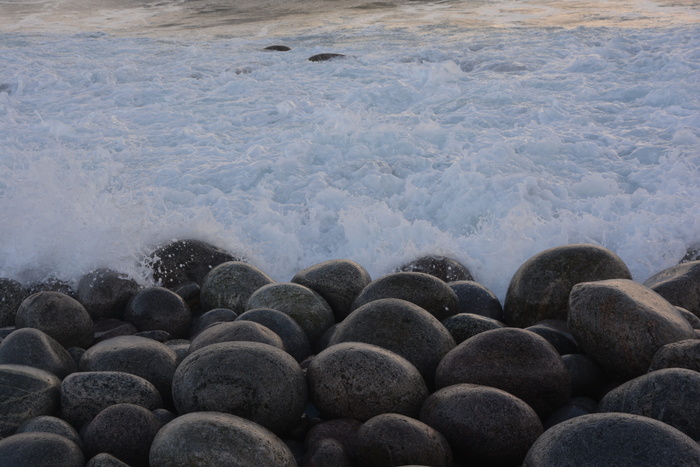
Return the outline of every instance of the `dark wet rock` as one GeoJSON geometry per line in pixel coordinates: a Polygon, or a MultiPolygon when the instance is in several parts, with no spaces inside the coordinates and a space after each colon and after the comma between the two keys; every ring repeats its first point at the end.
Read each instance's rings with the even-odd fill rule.
{"type": "Polygon", "coordinates": [[[450,467],[452,463],[452,451],[446,438],[433,428],[418,420],[397,414],[382,414],[372,418],[363,424],[357,434],[357,458],[360,465],[382,467],[389,467],[411,463],[435,467],[450,467]]]}
{"type": "Polygon", "coordinates": [[[235,320],[238,316],[236,313],[229,309],[223,308],[217,308],[208,311],[196,318],[192,321],[189,333],[190,339],[192,339],[198,335],[202,331],[213,324],[221,322],[230,322],[235,320]]]}
{"type": "Polygon", "coordinates": [[[316,292],[327,301],[333,311],[336,322],[341,322],[352,310],[352,303],[359,294],[371,281],[370,274],[360,265],[350,260],[332,260],[314,265],[297,272],[290,281],[304,286],[316,292]]]}
{"type": "Polygon", "coordinates": [[[175,289],[185,284],[192,282],[202,285],[205,276],[214,268],[223,263],[231,261],[243,261],[227,251],[202,241],[191,239],[173,241],[158,248],[150,255],[150,265],[153,272],[153,278],[161,285],[170,289],[175,289]]]}
{"type": "Polygon", "coordinates": [[[184,300],[176,293],[162,287],[150,287],[137,292],[129,301],[124,312],[124,320],[135,325],[139,331],[149,331],[162,330],[177,338],[187,337],[192,317],[189,309],[184,300]]]}
{"type": "Polygon", "coordinates": [[[586,414],[558,424],[548,430],[533,444],[524,461],[523,467],[601,467],[678,466],[700,466],[700,446],[686,435],[671,426],[650,418],[621,413],[586,414]]]}
{"type": "Polygon", "coordinates": [[[569,333],[567,322],[558,320],[545,320],[545,321],[529,326],[525,329],[540,335],[553,345],[560,355],[579,353],[578,345],[570,332],[569,333]]]}
{"type": "Polygon", "coordinates": [[[109,319],[102,319],[94,322],[94,339],[93,343],[95,344],[114,337],[137,334],[138,330],[133,324],[120,320],[111,318],[109,319]]]}
{"type": "Polygon", "coordinates": [[[551,415],[548,417],[544,423],[544,429],[546,430],[557,424],[576,417],[590,414],[595,412],[597,407],[597,402],[591,398],[583,397],[575,397],[558,409],[551,415]]]}
{"type": "Polygon", "coordinates": [[[246,305],[246,311],[258,308],[269,308],[278,310],[288,315],[295,320],[304,331],[312,345],[318,340],[326,329],[335,323],[333,312],[328,304],[319,294],[308,288],[295,283],[274,283],[262,287],[251,295],[246,305]]]}
{"type": "Polygon", "coordinates": [[[294,427],[301,417],[308,399],[307,384],[301,367],[289,354],[272,346],[255,342],[226,342],[205,347],[190,354],[179,366],[173,379],[173,396],[175,405],[179,413],[210,411],[229,413],[240,416],[255,422],[276,433],[283,433],[294,427]]]}
{"type": "Polygon", "coordinates": [[[151,444],[161,426],[160,422],[152,412],[145,408],[134,404],[123,403],[109,406],[96,415],[86,428],[83,435],[85,452],[88,458],[105,451],[133,467],[147,467],[151,444]]]}
{"type": "Polygon", "coordinates": [[[155,415],[159,422],[161,427],[174,420],[177,416],[176,414],[166,409],[159,408],[152,411],[153,414],[155,415]]]}
{"type": "Polygon", "coordinates": [[[664,270],[647,279],[643,284],[653,290],[674,305],[684,308],[700,318],[700,260],[695,261],[685,262],[664,270]]]}
{"type": "Polygon", "coordinates": [[[79,302],[65,294],[47,291],[36,293],[26,298],[21,304],[17,312],[15,322],[16,328],[34,328],[43,331],[65,347],[75,346],[85,348],[93,342],[93,323],[87,311],[79,302]]]}
{"type": "Polygon", "coordinates": [[[438,388],[461,383],[473,383],[502,389],[525,401],[544,419],[555,410],[569,400],[571,391],[570,377],[561,357],[550,343],[540,336],[532,332],[515,328],[502,328],[483,332],[461,343],[446,355],[440,363],[436,371],[435,381],[438,388]]]}
{"type": "Polygon", "coordinates": [[[653,371],[666,368],[684,368],[700,372],[700,339],[689,339],[667,344],[660,348],[655,354],[647,371],[653,371]]]}
{"type": "Polygon", "coordinates": [[[164,426],[158,433],[152,444],[150,455],[150,467],[185,467],[193,465],[206,466],[259,466],[296,467],[297,463],[290,449],[272,432],[253,422],[231,414],[212,412],[197,412],[183,415],[164,426]]]}
{"type": "Polygon", "coordinates": [[[22,301],[30,295],[29,291],[18,282],[14,280],[6,278],[0,278],[0,327],[14,326],[15,322],[15,316],[22,301]]]}
{"type": "Polygon", "coordinates": [[[467,267],[456,260],[447,257],[436,255],[430,255],[418,258],[399,267],[396,272],[417,272],[429,274],[446,282],[463,281],[472,281],[473,277],[467,267]]]}
{"type": "Polygon", "coordinates": [[[309,429],[305,439],[305,446],[310,449],[314,445],[325,439],[332,439],[340,443],[350,458],[353,460],[357,449],[357,433],[363,422],[350,418],[337,418],[321,422],[314,425],[309,429]]]}
{"type": "Polygon", "coordinates": [[[443,326],[447,329],[454,339],[456,344],[458,344],[480,333],[485,331],[504,327],[504,324],[497,320],[476,314],[468,313],[459,313],[446,319],[442,322],[443,326]]]}
{"type": "Polygon", "coordinates": [[[694,247],[690,247],[688,248],[686,253],[683,258],[679,261],[679,264],[694,261],[700,260],[700,248],[696,246],[694,247]]]}
{"type": "Polygon", "coordinates": [[[70,283],[66,281],[54,277],[50,277],[42,281],[32,284],[28,287],[30,295],[31,294],[42,291],[50,291],[59,292],[70,296],[73,298],[77,298],[77,294],[70,283]]]}
{"type": "Polygon", "coordinates": [[[237,318],[236,321],[249,321],[257,323],[269,329],[279,336],[283,343],[283,347],[297,362],[301,362],[311,354],[311,349],[309,341],[303,329],[288,315],[280,311],[267,308],[260,308],[247,311],[237,318]]]}
{"type": "Polygon", "coordinates": [[[152,383],[159,391],[164,401],[170,400],[172,378],[178,363],[175,352],[163,344],[151,339],[135,336],[120,336],[99,343],[88,349],[80,360],[79,369],[83,371],[108,371],[129,373],[143,378],[152,383]]]}
{"type": "Polygon", "coordinates": [[[678,368],[669,368],[651,372],[626,382],[607,393],[601,400],[597,412],[618,412],[634,414],[656,419],[674,427],[696,440],[700,440],[700,383],[700,373],[691,370],[678,368]]]}
{"type": "Polygon", "coordinates": [[[172,335],[166,331],[162,330],[153,330],[149,331],[140,331],[132,335],[136,337],[141,337],[149,339],[156,341],[160,343],[164,343],[173,339],[174,339],[172,335]]]}
{"type": "Polygon", "coordinates": [[[233,342],[242,341],[263,343],[285,351],[284,344],[282,340],[278,335],[268,328],[255,322],[249,321],[235,321],[231,322],[223,322],[214,324],[208,327],[193,339],[190,346],[190,353],[194,352],[210,345],[225,342],[233,342]]]}
{"type": "Polygon", "coordinates": [[[458,313],[470,313],[480,315],[500,321],[503,319],[503,308],[501,302],[493,292],[483,285],[477,282],[469,280],[449,282],[448,285],[456,294],[458,298],[458,313]]]}
{"type": "Polygon", "coordinates": [[[434,373],[440,361],[456,344],[449,332],[436,318],[419,306],[404,300],[389,298],[372,301],[356,309],[339,325],[330,340],[329,345],[332,346],[344,342],[362,342],[375,345],[389,350],[403,357],[416,367],[430,388],[433,384],[434,373]]]}
{"type": "Polygon", "coordinates": [[[353,308],[356,309],[372,301],[385,298],[396,298],[405,300],[420,306],[441,321],[457,313],[458,309],[458,302],[457,295],[445,282],[429,274],[414,272],[400,272],[387,275],[373,281],[367,285],[353,303],[353,308]]]}
{"type": "Polygon", "coordinates": [[[175,288],[174,290],[185,302],[193,315],[194,316],[201,314],[201,302],[200,300],[201,286],[195,283],[189,283],[175,288]]]}
{"type": "Polygon", "coordinates": [[[259,269],[247,263],[233,261],[223,263],[211,270],[202,283],[200,297],[203,312],[218,308],[225,308],[230,309],[238,315],[242,314],[251,295],[260,288],[275,281],[259,269]]]}
{"type": "Polygon", "coordinates": [[[109,371],[99,371],[95,372],[84,372],[74,373],[66,377],[61,384],[60,400],[61,404],[61,417],[75,427],[79,428],[92,419],[100,412],[109,406],[121,403],[130,403],[142,406],[150,410],[162,408],[162,400],[159,392],[152,384],[143,378],[129,373],[109,371]]]}
{"type": "Polygon", "coordinates": [[[457,384],[434,392],[424,403],[420,413],[420,420],[435,429],[447,438],[456,460],[467,460],[472,463],[494,466],[509,466],[518,465],[543,430],[542,423],[533,409],[520,399],[507,392],[495,388],[470,384],[457,384]]]}
{"type": "Polygon", "coordinates": [[[123,462],[110,454],[106,453],[100,453],[95,456],[89,460],[85,467],[130,467],[129,465],[123,462]]]}
{"type": "Polygon", "coordinates": [[[291,49],[290,47],[282,45],[272,45],[264,48],[264,50],[271,51],[280,51],[284,52],[286,51],[290,51],[291,49]]]}
{"type": "Polygon", "coordinates": [[[98,269],[85,275],[80,279],[77,289],[77,299],[87,310],[93,320],[107,319],[109,318],[122,319],[125,306],[131,297],[139,291],[140,287],[136,281],[121,273],[107,269],[98,269]]]}
{"type": "Polygon", "coordinates": [[[700,318],[684,308],[676,306],[676,308],[691,325],[695,330],[700,330],[700,318]]]}
{"type": "Polygon", "coordinates": [[[307,371],[311,401],[324,414],[330,417],[350,417],[361,421],[365,421],[379,414],[392,412],[415,417],[428,393],[427,387],[418,370],[409,362],[395,353],[377,346],[363,343],[342,343],[330,347],[319,354],[310,362],[307,371]]]}
{"type": "Polygon", "coordinates": [[[82,467],[86,464],[82,451],[75,443],[64,437],[53,433],[30,432],[12,435],[0,441],[0,461],[4,466],[13,467],[82,467]]]}
{"type": "Polygon", "coordinates": [[[562,355],[562,359],[570,376],[571,382],[571,393],[572,397],[585,396],[593,398],[597,398],[606,380],[605,375],[602,369],[596,362],[586,355],[580,354],[569,354],[562,355]]]}
{"type": "Polygon", "coordinates": [[[167,347],[174,351],[176,355],[178,364],[190,353],[191,341],[184,339],[172,339],[174,340],[169,340],[164,343],[167,347]]]}
{"type": "Polygon", "coordinates": [[[538,253],[522,264],[511,279],[504,304],[504,322],[509,325],[523,328],[547,319],[567,320],[569,294],[573,286],[579,283],[609,279],[631,279],[631,273],[622,260],[613,252],[603,247],[587,244],[574,244],[552,248],[538,253]]]}
{"type": "Polygon", "coordinates": [[[44,415],[42,416],[38,416],[25,421],[18,427],[16,433],[35,432],[42,432],[51,433],[63,436],[77,444],[82,449],[83,444],[79,434],[69,423],[55,416],[44,415]]]}
{"type": "Polygon", "coordinates": [[[571,332],[582,350],[610,373],[615,379],[627,380],[645,373],[654,355],[659,348],[666,344],[695,337],[694,330],[676,308],[660,296],[644,286],[630,280],[617,279],[577,284],[572,290],[570,300],[569,327],[571,332]]]}
{"type": "Polygon", "coordinates": [[[0,364],[10,364],[25,365],[45,370],[54,374],[60,379],[77,370],[77,366],[71,356],[62,345],[45,333],[37,329],[31,328],[22,328],[15,331],[0,342],[0,364]]]}
{"type": "Polygon", "coordinates": [[[310,446],[303,455],[300,465],[303,467],[353,467],[354,465],[349,454],[346,451],[341,442],[331,438],[327,438],[318,441],[310,446]]]}
{"type": "Polygon", "coordinates": [[[339,58],[345,57],[345,55],[337,53],[320,53],[322,54],[317,54],[312,56],[307,59],[312,62],[326,61],[339,58]]]}
{"type": "Polygon", "coordinates": [[[46,415],[52,415],[59,409],[59,390],[61,382],[55,375],[46,371],[23,365],[0,364],[0,437],[8,436],[14,433],[22,423],[37,416],[46,415]]]}

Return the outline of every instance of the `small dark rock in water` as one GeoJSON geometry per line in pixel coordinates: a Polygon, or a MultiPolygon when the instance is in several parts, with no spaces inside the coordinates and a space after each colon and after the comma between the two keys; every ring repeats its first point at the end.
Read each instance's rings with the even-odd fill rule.
{"type": "Polygon", "coordinates": [[[388,413],[376,416],[364,423],[357,433],[357,458],[360,465],[380,467],[389,467],[409,464],[424,465],[434,467],[452,467],[452,451],[446,438],[433,428],[418,420],[401,415],[388,413]]]}
{"type": "Polygon", "coordinates": [[[546,430],[559,423],[576,417],[589,414],[594,413],[597,407],[596,401],[592,399],[584,397],[577,397],[571,399],[569,402],[558,409],[551,415],[546,420],[544,424],[544,429],[546,430]]]}
{"type": "Polygon", "coordinates": [[[67,422],[57,417],[45,415],[35,417],[26,421],[19,426],[16,433],[33,432],[42,432],[51,433],[63,436],[77,444],[82,449],[83,443],[76,429],[67,422]]]}
{"type": "Polygon", "coordinates": [[[22,423],[34,417],[42,415],[52,415],[59,409],[59,398],[61,381],[53,374],[46,371],[24,365],[0,364],[0,438],[13,434],[22,423]]]}
{"type": "Polygon", "coordinates": [[[399,272],[389,274],[375,280],[366,286],[353,303],[353,310],[372,301],[385,298],[396,298],[408,301],[422,307],[440,321],[458,313],[458,298],[454,291],[443,281],[429,274],[414,272],[399,272]]]}
{"type": "Polygon", "coordinates": [[[569,293],[574,285],[584,282],[621,278],[631,280],[631,273],[622,260],[610,250],[599,246],[587,244],[573,244],[549,249],[536,254],[521,265],[510,281],[504,305],[504,323],[517,327],[526,327],[546,319],[567,320],[569,293]]]}
{"type": "Polygon", "coordinates": [[[108,318],[110,319],[103,319],[94,321],[94,344],[113,337],[136,334],[138,330],[133,324],[116,319],[108,318]]]}
{"type": "Polygon", "coordinates": [[[480,333],[485,331],[504,327],[504,324],[494,319],[481,315],[469,313],[459,313],[442,321],[443,326],[448,330],[454,339],[457,345],[468,339],[480,333]]]}
{"type": "Polygon", "coordinates": [[[463,342],[445,356],[437,368],[435,379],[437,388],[441,388],[460,383],[470,383],[494,387],[507,391],[526,402],[544,419],[570,399],[570,378],[561,357],[550,343],[540,336],[532,332],[515,328],[501,328],[481,333],[463,342]]]}
{"type": "Polygon", "coordinates": [[[324,331],[335,323],[333,312],[329,305],[319,294],[308,288],[296,283],[274,283],[262,287],[251,295],[246,305],[246,311],[257,308],[270,308],[278,310],[292,317],[305,332],[312,346],[320,338],[324,331]]]}
{"type": "Polygon", "coordinates": [[[278,335],[268,328],[258,323],[250,321],[235,321],[231,322],[224,322],[213,324],[200,333],[191,341],[190,352],[194,352],[211,345],[226,342],[256,342],[273,346],[284,351],[284,344],[282,340],[278,335]]]}
{"type": "Polygon", "coordinates": [[[175,289],[182,285],[193,282],[201,285],[206,275],[215,267],[225,262],[232,261],[242,261],[242,258],[238,258],[229,252],[202,241],[191,239],[173,241],[164,245],[155,250],[150,256],[150,265],[153,271],[153,278],[163,286],[170,289],[175,289]]]}
{"type": "Polygon", "coordinates": [[[678,430],[664,423],[642,416],[619,413],[599,413],[580,416],[558,424],[543,433],[530,449],[522,466],[527,467],[607,467],[671,466],[700,466],[700,446],[692,439],[678,430]]]}
{"type": "MultiPolygon", "coordinates": [[[[173,379],[173,397],[175,406],[180,414],[203,411],[224,412],[244,417],[276,433],[282,434],[294,427],[300,420],[308,399],[306,379],[299,364],[287,353],[270,345],[254,342],[227,342],[207,346],[190,354],[178,367],[173,379]]],[[[235,323],[257,324],[243,321],[235,323]]]]}
{"type": "Polygon", "coordinates": [[[651,372],[629,381],[608,392],[601,400],[597,412],[617,412],[634,414],[656,419],[676,428],[695,440],[700,440],[700,373],[691,370],[678,368],[669,368],[651,372]]]}
{"type": "Polygon", "coordinates": [[[503,319],[503,310],[502,305],[494,293],[480,283],[469,280],[461,280],[448,283],[449,287],[455,292],[458,298],[458,307],[459,313],[470,313],[480,315],[500,321],[503,319]]]}
{"type": "Polygon", "coordinates": [[[145,408],[134,404],[123,403],[113,405],[102,410],[86,427],[83,434],[86,455],[90,457],[103,452],[111,454],[117,458],[133,467],[147,467],[151,444],[161,426],[160,422],[152,412],[145,408]]]}
{"type": "Polygon", "coordinates": [[[233,311],[226,308],[216,308],[206,312],[193,320],[190,327],[189,335],[190,339],[194,339],[198,334],[208,327],[216,323],[223,322],[230,322],[235,320],[239,316],[233,311]]]}
{"type": "Polygon", "coordinates": [[[392,412],[415,417],[428,394],[427,386],[419,372],[412,364],[402,357],[390,351],[374,345],[353,342],[339,344],[329,347],[314,358],[308,366],[307,371],[311,401],[322,413],[330,417],[350,417],[361,421],[365,421],[379,414],[392,412]]]}
{"type": "Polygon", "coordinates": [[[572,397],[583,396],[589,397],[597,399],[606,380],[603,370],[596,362],[586,355],[580,354],[569,354],[561,356],[569,374],[571,379],[571,391],[572,397]]]}
{"type": "Polygon", "coordinates": [[[291,451],[275,434],[254,422],[231,414],[214,412],[197,412],[183,415],[164,426],[157,434],[152,444],[149,458],[151,467],[185,467],[194,465],[211,466],[259,466],[296,467],[297,463],[291,451]]]}
{"type": "Polygon", "coordinates": [[[42,291],[51,291],[63,293],[72,297],[73,298],[77,298],[76,293],[70,283],[56,278],[51,277],[41,282],[32,284],[29,288],[30,294],[42,291]]]}
{"type": "Polygon", "coordinates": [[[162,407],[162,399],[157,389],[148,381],[143,378],[129,373],[109,371],[98,371],[94,372],[82,372],[74,373],[66,377],[60,385],[61,417],[75,427],[78,428],[95,417],[99,412],[112,405],[122,403],[130,403],[139,405],[151,410],[162,407]]]}
{"type": "Polygon", "coordinates": [[[242,314],[251,295],[260,288],[266,285],[274,283],[273,279],[256,267],[246,263],[237,261],[229,261],[221,264],[212,269],[202,282],[200,297],[203,312],[218,308],[229,308],[237,314],[242,314]]]}
{"type": "Polygon", "coordinates": [[[335,59],[345,57],[345,55],[336,53],[320,53],[322,54],[317,54],[312,56],[308,58],[308,60],[313,62],[326,61],[333,59],[335,59]]]}
{"type": "Polygon", "coordinates": [[[420,420],[435,429],[447,438],[456,460],[468,460],[470,465],[514,466],[520,463],[534,442],[543,431],[542,423],[533,409],[522,400],[504,391],[491,387],[469,384],[456,384],[437,391],[428,397],[420,411],[420,420]]]}
{"type": "Polygon", "coordinates": [[[15,319],[16,328],[36,328],[46,333],[65,347],[75,346],[85,348],[89,346],[93,341],[94,336],[92,319],[84,307],[79,302],[67,295],[57,292],[46,291],[36,293],[26,298],[19,307],[15,319]]]}
{"type": "Polygon", "coordinates": [[[74,360],[61,344],[42,331],[32,328],[18,329],[0,342],[0,364],[10,364],[25,365],[45,370],[54,374],[61,379],[78,369],[74,360]]]}
{"type": "Polygon", "coordinates": [[[653,290],[674,305],[684,308],[700,318],[700,260],[695,261],[685,262],[662,271],[647,279],[643,284],[653,290]]]}
{"type": "Polygon", "coordinates": [[[658,350],[654,356],[649,367],[649,371],[659,370],[665,368],[684,368],[700,372],[700,339],[690,339],[676,342],[665,345],[658,350]]]}
{"type": "Polygon", "coordinates": [[[291,49],[290,47],[282,45],[272,45],[264,48],[264,50],[271,51],[290,51],[291,49]]]}
{"type": "Polygon", "coordinates": [[[561,355],[580,353],[575,340],[568,330],[567,322],[558,320],[546,320],[525,328],[525,329],[540,335],[553,345],[561,355]]]}
{"type": "Polygon", "coordinates": [[[688,262],[700,260],[700,248],[696,247],[694,248],[689,248],[684,256],[680,261],[679,263],[683,263],[688,262]]]}
{"type": "Polygon", "coordinates": [[[440,361],[456,344],[449,332],[436,318],[419,306],[404,300],[389,298],[372,301],[356,309],[338,326],[329,342],[330,346],[343,342],[362,342],[375,345],[389,350],[403,357],[414,365],[420,372],[428,386],[432,388],[435,371],[440,361]]]}
{"type": "Polygon", "coordinates": [[[445,282],[464,281],[472,281],[473,277],[467,267],[453,259],[442,256],[425,256],[400,266],[396,272],[419,272],[429,274],[438,278],[445,282]]]}
{"type": "Polygon", "coordinates": [[[104,269],[98,269],[83,276],[79,282],[77,289],[77,299],[86,309],[93,320],[105,319],[109,318],[122,319],[125,306],[131,297],[138,292],[140,286],[132,279],[125,275],[112,270],[104,269]]]}
{"type": "Polygon", "coordinates": [[[246,312],[236,318],[236,321],[249,321],[257,323],[268,328],[275,333],[281,338],[284,345],[284,349],[299,363],[311,355],[311,347],[306,334],[293,318],[286,314],[277,310],[266,308],[258,308],[246,312]]]}
{"type": "Polygon", "coordinates": [[[84,456],[79,446],[71,440],[57,434],[38,432],[30,432],[12,435],[0,441],[0,461],[4,466],[27,467],[31,466],[54,467],[83,467],[85,463],[84,456]]]}
{"type": "Polygon", "coordinates": [[[18,309],[23,300],[29,296],[29,291],[18,282],[14,280],[5,278],[0,278],[0,327],[11,326],[15,325],[15,316],[18,309]]]}
{"type": "Polygon", "coordinates": [[[357,296],[371,281],[370,275],[360,264],[347,260],[332,260],[314,265],[297,272],[290,281],[304,286],[316,292],[327,301],[333,310],[336,322],[341,322],[352,310],[352,303],[357,296]]]}
{"type": "Polygon", "coordinates": [[[569,327],[581,350],[608,371],[612,378],[624,381],[646,373],[653,357],[657,350],[666,344],[696,337],[693,328],[674,306],[648,288],[631,280],[619,279],[581,283],[573,287],[570,297],[569,311],[569,327]]]}
{"type": "Polygon", "coordinates": [[[176,338],[187,337],[192,318],[190,311],[185,302],[179,295],[168,289],[161,287],[150,287],[141,290],[130,299],[124,311],[124,320],[135,325],[139,331],[153,331],[160,330],[165,331],[176,338]]]}

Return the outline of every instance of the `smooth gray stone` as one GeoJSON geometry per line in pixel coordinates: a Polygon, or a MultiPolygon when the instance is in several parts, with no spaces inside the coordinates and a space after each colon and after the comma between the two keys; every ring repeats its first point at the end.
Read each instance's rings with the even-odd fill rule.
{"type": "Polygon", "coordinates": [[[77,365],[66,349],[54,339],[40,330],[32,328],[22,328],[14,331],[0,342],[0,364],[11,364],[24,365],[45,370],[54,374],[60,379],[77,370],[77,365]]]}
{"type": "Polygon", "coordinates": [[[553,345],[560,355],[579,353],[579,349],[575,340],[569,331],[566,321],[554,320],[547,320],[525,328],[527,330],[536,333],[544,338],[553,345]]]}
{"type": "Polygon", "coordinates": [[[41,416],[38,416],[25,421],[17,429],[16,433],[33,432],[44,432],[51,433],[63,436],[77,444],[82,449],[83,445],[82,440],[74,427],[64,420],[54,416],[45,415],[41,416]]]}
{"type": "Polygon", "coordinates": [[[400,266],[396,272],[416,272],[425,273],[436,277],[445,282],[466,281],[472,281],[473,277],[469,269],[458,261],[444,256],[436,255],[428,255],[416,259],[400,266]]]}
{"type": "Polygon", "coordinates": [[[700,339],[695,338],[667,344],[660,348],[654,355],[649,367],[649,371],[675,367],[680,368],[684,368],[700,372],[700,339]]]}
{"type": "Polygon", "coordinates": [[[158,433],[153,441],[150,453],[150,467],[188,467],[194,465],[202,467],[240,466],[254,466],[296,467],[297,463],[290,449],[272,432],[253,422],[231,414],[215,412],[196,412],[183,415],[164,426],[158,433]]]}
{"type": "Polygon", "coordinates": [[[14,467],[82,467],[86,464],[82,451],[76,444],[63,436],[51,433],[37,432],[29,432],[14,435],[0,440],[0,462],[3,466],[14,467]]]}
{"type": "Polygon", "coordinates": [[[22,423],[37,416],[44,415],[52,415],[59,409],[59,389],[62,382],[52,373],[28,366],[9,364],[0,364],[0,437],[12,435],[22,423]]]}
{"type": "Polygon", "coordinates": [[[142,406],[150,410],[162,408],[162,401],[160,393],[152,384],[143,378],[129,373],[110,371],[98,371],[96,372],[84,372],[74,373],[66,377],[61,384],[60,400],[61,404],[61,417],[78,429],[91,420],[100,412],[111,405],[122,403],[130,403],[142,406]]]}
{"type": "Polygon", "coordinates": [[[416,367],[399,355],[377,346],[363,343],[346,342],[329,347],[312,359],[307,369],[307,375],[311,400],[318,409],[329,417],[350,417],[361,421],[365,421],[379,414],[392,412],[415,417],[428,394],[428,390],[425,382],[416,367]]]}
{"type": "Polygon", "coordinates": [[[203,313],[216,308],[225,308],[230,309],[239,315],[245,311],[248,300],[255,291],[266,285],[274,283],[273,279],[256,267],[239,261],[229,261],[221,264],[213,268],[205,277],[201,285],[200,300],[203,313]]]}
{"type": "Polygon", "coordinates": [[[583,465],[587,467],[656,467],[663,466],[686,467],[697,467],[700,463],[700,445],[678,430],[664,423],[642,416],[619,413],[601,413],[580,416],[558,424],[546,431],[531,447],[521,467],[579,467],[583,465]]]}
{"type": "Polygon", "coordinates": [[[125,306],[130,298],[141,289],[137,282],[124,274],[108,269],[98,269],[84,275],[80,280],[77,289],[77,299],[86,309],[94,321],[102,319],[122,319],[125,306]]]}
{"type": "Polygon", "coordinates": [[[125,308],[124,315],[124,320],[135,325],[140,332],[162,330],[177,338],[187,338],[192,318],[189,308],[183,299],[177,293],[162,287],[148,287],[139,291],[130,299],[125,308]]]}
{"type": "Polygon", "coordinates": [[[484,331],[501,328],[506,325],[494,319],[481,315],[469,313],[459,313],[442,321],[443,326],[448,330],[454,339],[457,345],[468,339],[484,331]]]}
{"type": "Polygon", "coordinates": [[[217,308],[208,311],[194,319],[193,320],[189,332],[190,339],[194,339],[198,334],[208,327],[216,323],[234,321],[238,315],[230,309],[222,308],[217,308]]]}
{"type": "Polygon", "coordinates": [[[312,353],[310,344],[305,332],[290,316],[280,311],[267,308],[257,308],[246,312],[236,318],[236,321],[249,321],[258,323],[266,327],[278,335],[282,340],[285,350],[299,362],[307,358],[312,353]]]}
{"type": "Polygon", "coordinates": [[[696,316],[700,317],[700,260],[682,263],[664,270],[647,279],[643,284],[653,290],[674,305],[684,308],[692,313],[696,316]]]}
{"type": "Polygon", "coordinates": [[[501,302],[493,292],[483,285],[477,282],[469,280],[464,280],[447,283],[456,294],[458,298],[458,313],[470,313],[479,315],[500,321],[503,319],[503,308],[501,302]]]}
{"type": "Polygon", "coordinates": [[[213,344],[228,342],[256,342],[266,344],[284,350],[284,344],[281,338],[275,333],[267,327],[255,322],[249,321],[233,321],[216,323],[210,326],[197,335],[192,341],[190,348],[190,353],[194,352],[213,344]]]}

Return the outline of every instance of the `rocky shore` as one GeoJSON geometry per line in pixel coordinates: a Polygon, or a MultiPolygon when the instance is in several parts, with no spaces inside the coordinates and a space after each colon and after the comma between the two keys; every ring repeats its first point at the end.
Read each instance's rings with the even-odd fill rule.
{"type": "Polygon", "coordinates": [[[532,256],[514,274],[503,303],[462,264],[441,256],[422,257],[382,277],[372,278],[362,266],[349,260],[332,260],[301,270],[285,283],[276,282],[245,259],[194,239],[162,245],[148,257],[156,286],[144,287],[117,271],[102,269],[87,273],[76,286],[59,280],[26,286],[9,278],[0,279],[0,464],[11,466],[272,466],[347,467],[419,465],[437,467],[700,466],[700,261],[692,257],[639,283],[632,280],[629,269],[614,252],[588,243],[555,247],[532,256]]]}

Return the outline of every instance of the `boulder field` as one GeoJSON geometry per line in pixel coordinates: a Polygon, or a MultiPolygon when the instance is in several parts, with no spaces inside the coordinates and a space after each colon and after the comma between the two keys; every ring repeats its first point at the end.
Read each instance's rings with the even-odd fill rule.
{"type": "Polygon", "coordinates": [[[153,270],[153,282],[146,286],[117,271],[102,269],[88,272],[73,284],[55,279],[28,287],[10,278],[0,278],[0,464],[16,466],[232,466],[371,467],[420,465],[437,467],[700,466],[700,261],[684,261],[641,282],[633,281],[628,267],[615,253],[597,245],[575,244],[549,248],[526,261],[513,276],[503,303],[460,262],[444,256],[421,256],[376,279],[353,260],[331,260],[300,270],[287,282],[278,282],[239,256],[198,240],[180,240],[158,247],[145,261],[153,270]]]}

